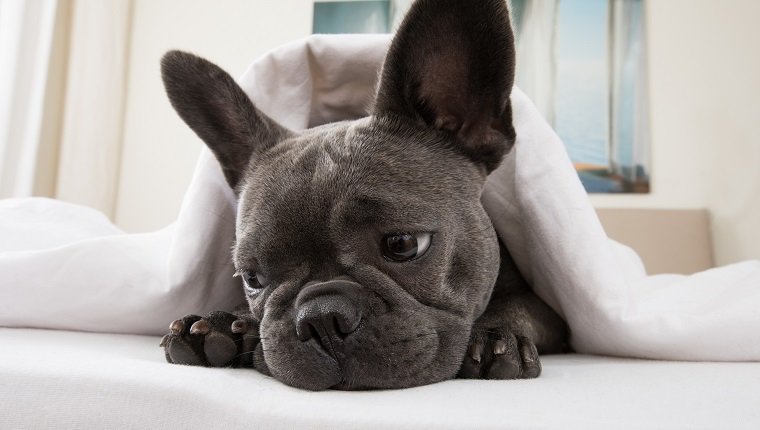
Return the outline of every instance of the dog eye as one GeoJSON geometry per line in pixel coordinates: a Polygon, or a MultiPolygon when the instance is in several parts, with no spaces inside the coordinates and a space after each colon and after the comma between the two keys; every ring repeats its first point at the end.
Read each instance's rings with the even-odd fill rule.
{"type": "Polygon", "coordinates": [[[382,241],[382,249],[384,257],[396,262],[403,262],[412,260],[421,256],[426,252],[430,245],[431,241],[431,233],[400,233],[385,236],[382,241]]]}
{"type": "Polygon", "coordinates": [[[258,272],[255,272],[244,270],[236,272],[236,275],[241,277],[243,281],[245,290],[248,295],[252,295],[260,293],[269,284],[269,280],[262,275],[258,272]]]}

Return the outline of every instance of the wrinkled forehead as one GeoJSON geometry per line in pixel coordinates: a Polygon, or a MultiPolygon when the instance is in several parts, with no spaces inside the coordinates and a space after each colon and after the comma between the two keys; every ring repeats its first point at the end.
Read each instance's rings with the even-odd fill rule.
{"type": "Polygon", "coordinates": [[[250,236],[256,236],[256,242],[265,246],[267,241],[298,240],[328,237],[338,231],[371,227],[379,230],[410,229],[424,230],[434,228],[445,212],[451,212],[451,201],[479,198],[478,171],[467,159],[447,148],[444,143],[435,141],[436,136],[427,134],[423,131],[396,129],[366,120],[334,124],[310,130],[301,135],[280,143],[257,160],[240,196],[237,233],[239,246],[250,236]]]}

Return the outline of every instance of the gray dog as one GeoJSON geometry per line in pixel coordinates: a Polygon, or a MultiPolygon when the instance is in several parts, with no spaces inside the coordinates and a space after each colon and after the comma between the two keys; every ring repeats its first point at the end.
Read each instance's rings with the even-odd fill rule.
{"type": "Polygon", "coordinates": [[[163,78],[171,102],[182,118],[212,150],[239,199],[233,260],[247,295],[248,309],[240,313],[213,312],[205,317],[191,315],[173,322],[162,342],[168,362],[193,365],[253,367],[290,385],[312,390],[398,388],[427,384],[456,377],[498,379],[535,378],[541,371],[538,353],[561,352],[567,334],[564,322],[530,290],[499,241],[479,199],[488,174],[496,168],[515,142],[510,99],[514,76],[514,42],[505,0],[418,0],[395,36],[386,58],[371,116],[358,120],[328,124],[296,134],[261,113],[231,77],[215,65],[194,55],[172,51],[162,59],[163,78]]]}

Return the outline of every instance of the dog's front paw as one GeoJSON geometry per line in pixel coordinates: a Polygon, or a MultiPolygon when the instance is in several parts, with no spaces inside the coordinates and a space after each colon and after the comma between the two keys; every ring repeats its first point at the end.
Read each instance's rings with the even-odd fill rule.
{"type": "Polygon", "coordinates": [[[252,367],[254,351],[259,341],[258,323],[254,319],[219,311],[210,313],[205,317],[190,315],[170,323],[170,332],[162,338],[160,345],[164,348],[166,359],[169,363],[191,365],[218,367],[252,367]]]}
{"type": "Polygon", "coordinates": [[[459,372],[458,377],[468,379],[527,379],[539,377],[541,371],[541,366],[536,346],[529,338],[515,334],[508,330],[500,329],[486,329],[474,328],[466,354],[459,372]]]}

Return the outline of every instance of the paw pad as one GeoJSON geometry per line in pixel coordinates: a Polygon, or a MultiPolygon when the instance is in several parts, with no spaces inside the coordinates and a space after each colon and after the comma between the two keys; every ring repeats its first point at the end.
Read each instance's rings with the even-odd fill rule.
{"type": "Polygon", "coordinates": [[[258,323],[254,320],[246,316],[239,316],[224,312],[212,312],[204,317],[190,315],[172,322],[169,326],[169,333],[161,339],[160,344],[164,349],[168,363],[195,365],[217,367],[253,367],[253,353],[259,346],[258,323]]]}

